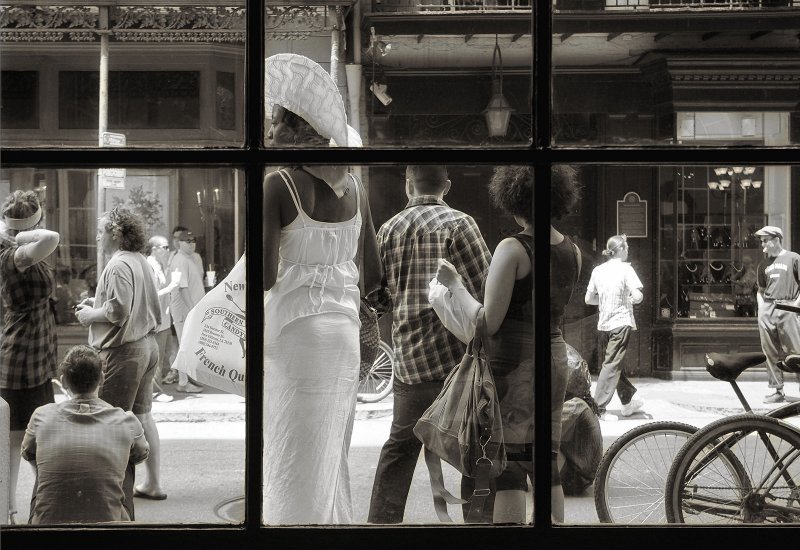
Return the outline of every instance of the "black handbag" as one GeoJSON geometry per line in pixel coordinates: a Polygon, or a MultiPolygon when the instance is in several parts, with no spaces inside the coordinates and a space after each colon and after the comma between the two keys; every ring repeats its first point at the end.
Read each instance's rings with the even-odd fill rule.
{"type": "Polygon", "coordinates": [[[467,523],[480,523],[485,502],[490,492],[490,479],[499,476],[506,467],[506,456],[499,402],[493,376],[483,346],[485,327],[484,311],[481,307],[477,320],[475,335],[459,365],[450,372],[439,395],[416,423],[413,432],[424,445],[425,458],[430,476],[435,510],[441,522],[452,522],[447,512],[447,504],[471,504],[465,519],[467,523]],[[445,460],[465,476],[475,479],[475,487],[472,495],[467,501],[454,496],[444,488],[441,461],[445,460]]]}

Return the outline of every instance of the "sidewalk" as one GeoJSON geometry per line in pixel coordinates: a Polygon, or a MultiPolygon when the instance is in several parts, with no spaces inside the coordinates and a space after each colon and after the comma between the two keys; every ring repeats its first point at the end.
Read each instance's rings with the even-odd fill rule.
{"type": "MultiPolygon", "coordinates": [[[[630,417],[620,417],[620,422],[603,422],[604,430],[606,425],[621,424],[631,427],[627,420],[645,420],[649,421],[698,419],[710,421],[721,416],[737,414],[744,411],[729,383],[715,380],[701,381],[670,381],[653,378],[637,378],[632,381],[638,389],[637,397],[645,399],[645,407],[630,417]]],[[[245,421],[245,398],[207,387],[200,394],[185,394],[177,392],[175,384],[163,386],[165,394],[172,397],[172,401],[166,402],[155,399],[153,405],[153,415],[157,422],[245,421]]],[[[762,403],[763,397],[770,392],[765,382],[740,382],[739,386],[755,412],[763,413],[781,404],[770,405],[762,403]]],[[[391,415],[392,395],[377,403],[357,403],[356,420],[367,420],[391,415]]],[[[786,382],[787,401],[800,400],[800,390],[794,381],[786,382]]],[[[621,405],[616,395],[607,408],[613,414],[619,414],[621,405]]]]}

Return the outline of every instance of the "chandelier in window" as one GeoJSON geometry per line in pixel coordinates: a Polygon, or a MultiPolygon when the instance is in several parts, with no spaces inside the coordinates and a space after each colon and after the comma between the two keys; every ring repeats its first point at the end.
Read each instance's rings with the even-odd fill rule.
{"type": "Polygon", "coordinates": [[[753,188],[758,190],[762,185],[762,180],[752,179],[757,169],[752,166],[733,166],[729,167],[716,167],[713,170],[718,180],[708,182],[708,187],[713,190],[728,190],[734,182],[743,189],[753,188]]]}

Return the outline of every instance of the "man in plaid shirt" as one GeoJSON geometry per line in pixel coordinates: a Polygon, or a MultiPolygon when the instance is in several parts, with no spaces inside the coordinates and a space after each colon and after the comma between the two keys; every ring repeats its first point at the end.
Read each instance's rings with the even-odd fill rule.
{"type": "Polygon", "coordinates": [[[383,224],[377,235],[384,276],[381,289],[370,296],[370,301],[381,315],[392,310],[392,341],[395,358],[393,419],[389,439],[383,446],[374,481],[368,523],[399,523],[403,520],[404,510],[414,471],[422,445],[412,432],[416,422],[441,391],[445,377],[459,363],[465,352],[465,346],[443,326],[428,301],[429,282],[436,274],[439,257],[449,260],[459,272],[468,291],[482,301],[481,287],[491,259],[491,255],[473,218],[448,206],[443,200],[451,185],[445,166],[408,166],[406,172],[406,193],[409,199],[405,209],[383,224]]]}

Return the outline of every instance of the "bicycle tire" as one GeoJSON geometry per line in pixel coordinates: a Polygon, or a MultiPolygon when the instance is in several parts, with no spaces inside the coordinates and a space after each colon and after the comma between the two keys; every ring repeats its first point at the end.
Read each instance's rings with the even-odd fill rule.
{"type": "Polygon", "coordinates": [[[667,474],[679,449],[699,428],[685,423],[667,421],[643,424],[621,435],[605,452],[598,467],[594,482],[594,497],[596,511],[600,522],[624,524],[666,523],[663,502],[667,474]]]}
{"type": "Polygon", "coordinates": [[[749,413],[722,419],[712,423],[695,433],[676,456],[667,479],[666,495],[666,512],[668,521],[675,523],[769,523],[800,523],[800,430],[776,418],[749,413]],[[775,463],[763,441],[766,436],[778,456],[785,454],[784,474],[774,480],[764,476],[773,469],[768,462],[775,463]],[[745,470],[729,478],[715,468],[719,457],[724,462],[736,457],[736,467],[745,470]],[[779,484],[781,478],[788,484],[785,488],[779,484]]]}
{"type": "Polygon", "coordinates": [[[357,401],[364,403],[375,403],[380,401],[389,395],[392,391],[393,386],[395,357],[392,348],[383,341],[379,341],[379,351],[371,367],[359,381],[357,393],[357,401]]]}
{"type": "Polygon", "coordinates": [[[800,417],[800,401],[795,401],[773,409],[764,414],[766,416],[782,420],[793,417],[800,417]]]}

